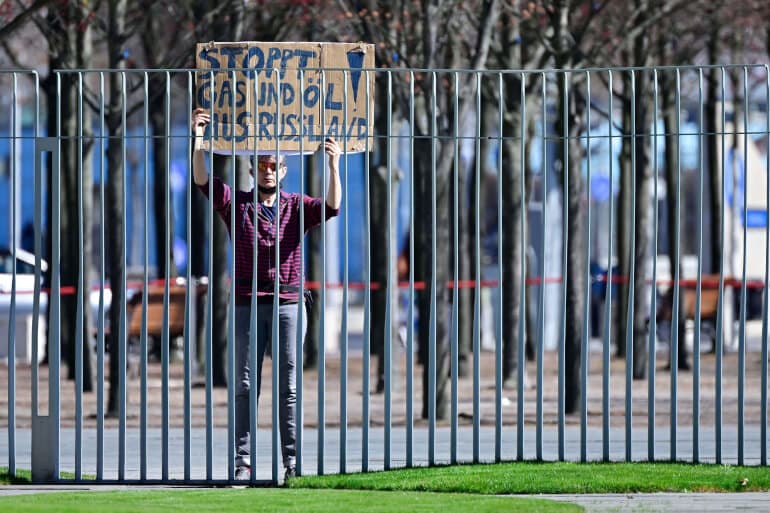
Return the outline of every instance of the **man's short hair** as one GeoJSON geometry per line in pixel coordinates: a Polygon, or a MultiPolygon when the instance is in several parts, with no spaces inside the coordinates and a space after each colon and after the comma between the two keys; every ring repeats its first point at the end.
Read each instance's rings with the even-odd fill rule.
{"type": "MultiPolygon", "coordinates": [[[[275,155],[268,153],[266,154],[259,154],[257,158],[257,162],[268,162],[275,159],[275,155]]],[[[282,166],[286,166],[286,159],[284,154],[280,154],[279,165],[282,166]]],[[[254,166],[254,157],[252,154],[249,158],[252,166],[254,166]]]]}

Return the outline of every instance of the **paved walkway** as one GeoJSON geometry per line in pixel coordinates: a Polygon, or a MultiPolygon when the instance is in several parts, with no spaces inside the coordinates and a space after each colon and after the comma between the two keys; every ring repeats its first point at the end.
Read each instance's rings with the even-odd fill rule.
{"type": "MultiPolygon", "coordinates": [[[[344,457],[341,449],[339,428],[329,428],[324,432],[323,473],[338,473],[344,460],[346,472],[360,471],[362,467],[362,429],[348,428],[344,457]]],[[[206,429],[191,429],[190,475],[192,480],[205,480],[207,463],[206,429]]],[[[217,429],[212,432],[213,440],[211,451],[212,479],[227,480],[228,455],[226,429],[217,429]]],[[[272,434],[269,429],[259,429],[257,439],[258,449],[255,475],[258,480],[272,480],[271,440],[272,434]]],[[[184,432],[180,429],[171,429],[169,435],[169,479],[182,479],[184,475],[184,432]]],[[[303,474],[315,474],[319,472],[318,432],[314,429],[304,429],[301,469],[303,474]]],[[[125,479],[140,479],[140,430],[129,429],[126,433],[125,479]]],[[[162,458],[161,430],[153,428],[147,432],[147,479],[160,479],[162,458]]],[[[105,431],[104,479],[118,479],[118,430],[105,431]]],[[[73,472],[75,468],[75,431],[66,427],[60,433],[60,470],[73,472]]],[[[384,469],[384,431],[382,427],[373,427],[369,433],[369,469],[376,470],[384,469]]],[[[405,467],[407,455],[406,431],[402,426],[391,429],[391,468],[405,467]]],[[[85,474],[96,474],[96,430],[88,429],[83,432],[82,468],[85,474]]],[[[16,460],[18,468],[31,468],[31,430],[19,429],[16,434],[16,460]]],[[[419,427],[414,430],[413,459],[415,466],[428,465],[428,429],[419,427]]],[[[745,433],[745,465],[759,465],[760,445],[759,428],[748,427],[745,433]]],[[[479,434],[479,461],[494,462],[494,428],[482,427],[479,434]]],[[[436,430],[436,464],[450,463],[450,429],[442,427],[436,430]]],[[[458,431],[458,461],[471,462],[474,445],[472,428],[464,427],[458,431]]],[[[549,426],[543,430],[543,460],[558,460],[558,437],[556,427],[549,426]]],[[[569,426],[565,431],[565,456],[567,460],[578,460],[580,456],[580,430],[569,426]]],[[[625,457],[624,429],[616,428],[610,431],[610,460],[623,461],[625,457]]],[[[603,447],[601,429],[591,427],[586,440],[589,460],[601,460],[603,447]]],[[[647,461],[647,432],[640,429],[632,433],[632,460],[647,461]]],[[[678,433],[677,460],[692,460],[692,431],[682,428],[678,433]]],[[[702,462],[713,462],[714,431],[705,427],[701,432],[700,453],[702,462]]],[[[516,429],[506,427],[503,433],[502,456],[504,460],[514,460],[516,456],[516,429]]],[[[722,448],[724,463],[737,463],[737,437],[732,429],[727,431],[722,448]]],[[[655,445],[655,459],[668,460],[670,448],[667,431],[661,431],[655,445]]],[[[536,459],[536,431],[529,426],[525,431],[525,459],[536,459]]],[[[4,428],[0,430],[0,462],[8,462],[8,432],[4,428]]]]}
{"type": "Polygon", "coordinates": [[[762,513],[770,511],[770,494],[757,492],[744,493],[706,494],[702,493],[694,494],[645,494],[573,495],[537,496],[543,498],[574,503],[584,506],[586,513],[666,513],[670,512],[687,513],[723,513],[739,511],[753,513],[762,513]]]}
{"type": "MultiPolygon", "coordinates": [[[[597,495],[545,495],[540,498],[576,503],[584,507],[586,512],[609,513],[640,513],[667,512],[716,513],[735,511],[757,513],[770,511],[770,493],[742,493],[738,494],[619,494],[597,495]]],[[[0,487],[0,495],[87,490],[173,488],[168,486],[84,485],[33,485],[0,487]]],[[[217,428],[213,433],[212,462],[214,479],[223,480],[227,479],[227,431],[217,428]]],[[[192,429],[192,452],[190,472],[192,479],[203,480],[206,476],[205,429],[192,429]]],[[[184,477],[183,430],[171,429],[170,436],[169,476],[172,480],[184,477]]],[[[271,480],[271,431],[263,429],[258,432],[258,464],[255,475],[259,481],[271,480]]],[[[325,434],[324,473],[332,473],[340,471],[339,428],[328,428],[325,434]]],[[[126,434],[126,479],[138,479],[140,475],[139,446],[139,430],[129,429],[126,434]]],[[[318,473],[318,432],[314,429],[305,429],[303,445],[303,474],[318,473]]],[[[161,433],[160,429],[149,429],[148,434],[148,453],[147,474],[149,479],[160,479],[161,433]]],[[[348,472],[361,470],[362,432],[360,428],[349,428],[345,457],[348,472]]],[[[111,429],[105,432],[105,479],[117,479],[117,430],[111,429]]],[[[370,469],[383,469],[384,432],[382,427],[373,427],[369,433],[370,469]]],[[[86,429],[83,434],[83,472],[95,475],[96,461],[96,430],[86,429]]],[[[75,468],[74,429],[64,428],[61,434],[61,469],[72,472],[75,468]]],[[[19,468],[31,468],[31,431],[24,428],[17,430],[17,464],[19,468]]],[[[405,429],[396,426],[392,431],[392,468],[405,466],[406,450],[405,429]]],[[[413,456],[416,465],[427,465],[427,429],[418,426],[415,430],[413,456]]],[[[494,429],[482,426],[479,439],[480,460],[489,462],[494,456],[494,429]]],[[[462,427],[458,434],[458,453],[463,461],[469,461],[473,452],[473,433],[470,427],[462,427]]],[[[557,430],[547,426],[543,433],[543,455],[546,460],[556,460],[558,453],[557,430]]],[[[447,463],[449,459],[449,429],[441,427],[436,432],[436,463],[447,463]]],[[[624,429],[618,428],[611,431],[610,455],[613,460],[623,460],[625,452],[624,429]]],[[[579,456],[579,429],[569,426],[565,432],[567,458],[576,460],[579,456]]],[[[758,464],[759,432],[755,429],[747,429],[747,464],[758,464]]],[[[646,431],[634,430],[633,459],[647,459],[646,431]]],[[[504,432],[504,459],[515,459],[516,430],[507,428],[504,432]]],[[[691,431],[682,429],[679,433],[679,455],[685,460],[692,454],[691,431]]],[[[594,459],[601,454],[601,430],[593,427],[589,431],[588,450],[594,459]]],[[[525,458],[534,459],[535,431],[529,427],[525,432],[525,458]]],[[[656,442],[656,455],[663,459],[668,457],[668,433],[667,429],[656,442]]],[[[702,453],[708,458],[706,449],[713,446],[713,430],[702,430],[702,453]]],[[[7,462],[7,430],[0,428],[0,461],[7,462]]],[[[727,460],[735,462],[736,446],[734,442],[726,442],[723,448],[727,460]]],[[[177,489],[189,486],[172,486],[177,489]]]]}

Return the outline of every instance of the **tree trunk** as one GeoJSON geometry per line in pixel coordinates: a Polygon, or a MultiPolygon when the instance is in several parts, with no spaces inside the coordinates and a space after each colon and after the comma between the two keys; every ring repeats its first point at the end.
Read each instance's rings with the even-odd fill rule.
{"type": "MultiPolygon", "coordinates": [[[[680,200],[678,168],[678,137],[676,120],[675,85],[673,74],[662,73],[660,84],[664,124],[665,146],[667,202],[668,226],[668,251],[672,280],[676,275],[676,271],[679,264],[677,253],[679,246],[675,227],[677,222],[681,218],[678,204],[680,200]]],[[[686,343],[684,335],[684,321],[680,313],[678,326],[672,326],[672,343],[674,330],[676,330],[678,349],[678,367],[684,370],[689,368],[686,343]]],[[[674,285],[672,284],[668,297],[673,319],[674,309],[680,310],[680,304],[673,304],[673,295],[674,285]]]]}
{"type": "MultiPolygon", "coordinates": [[[[474,160],[469,169],[463,162],[461,157],[459,164],[458,184],[450,183],[450,188],[458,187],[458,201],[459,205],[458,226],[454,227],[458,232],[458,279],[462,281],[475,280],[475,228],[477,220],[475,216],[476,209],[475,200],[476,166],[474,160]]],[[[460,285],[458,292],[458,377],[463,377],[468,375],[473,356],[472,351],[474,331],[474,289],[460,285]]],[[[476,155],[476,159],[483,159],[481,155],[476,155]]]]}
{"type": "MultiPolygon", "coordinates": [[[[166,190],[169,185],[169,168],[167,160],[167,154],[170,142],[165,136],[166,110],[165,106],[166,100],[165,95],[159,94],[150,97],[151,104],[150,109],[151,114],[150,119],[152,131],[153,161],[154,180],[153,187],[155,223],[156,229],[156,251],[157,273],[158,279],[172,278],[178,275],[173,253],[174,230],[173,213],[170,208],[171,218],[166,223],[166,190]],[[169,255],[169,271],[166,270],[166,243],[167,237],[170,242],[169,255]]],[[[165,83],[160,81],[158,87],[165,89],[165,83]]]]}
{"type": "MultiPolygon", "coordinates": [[[[642,71],[635,74],[635,94],[633,98],[635,113],[635,124],[634,128],[635,140],[635,175],[636,182],[634,219],[635,223],[635,251],[632,257],[634,261],[634,287],[632,300],[634,306],[632,322],[633,379],[642,379],[646,376],[647,356],[647,324],[651,313],[648,309],[649,292],[647,283],[648,259],[657,255],[650,255],[652,237],[657,233],[657,227],[652,226],[652,178],[650,138],[643,135],[649,133],[650,121],[650,93],[651,74],[642,71]]],[[[643,31],[634,39],[634,63],[638,66],[647,66],[650,62],[650,48],[648,31],[643,31]]],[[[645,22],[648,14],[649,0],[636,0],[635,7],[641,14],[640,22],[645,22]]]]}
{"type": "MultiPolygon", "coordinates": [[[[564,73],[559,75],[559,89],[557,102],[559,115],[556,132],[560,139],[570,137],[566,149],[564,144],[558,144],[557,155],[561,162],[568,164],[569,169],[561,172],[567,172],[568,188],[561,193],[567,195],[568,218],[563,229],[567,230],[566,238],[567,250],[567,268],[563,270],[566,281],[565,372],[565,413],[573,413],[577,411],[581,394],[580,367],[581,344],[583,333],[584,314],[585,286],[584,282],[585,268],[583,213],[582,149],[578,137],[582,132],[585,108],[589,108],[582,99],[586,96],[575,94],[575,88],[579,87],[570,75],[564,73]],[[565,105],[565,88],[570,92],[566,98],[570,105],[565,105]],[[565,134],[564,119],[568,120],[565,134]]],[[[570,12],[567,2],[559,1],[554,19],[557,23],[554,36],[557,49],[556,62],[557,68],[564,69],[572,66],[571,45],[568,33],[570,12]]]]}
{"type": "MultiPolygon", "coordinates": [[[[631,80],[630,73],[623,73],[622,77],[623,87],[623,94],[621,102],[623,107],[622,122],[622,131],[623,135],[620,162],[620,189],[617,216],[618,223],[617,230],[617,240],[619,275],[626,279],[630,277],[631,261],[631,241],[634,236],[632,229],[633,214],[631,208],[633,197],[633,191],[632,146],[631,135],[633,130],[631,118],[631,80]]],[[[618,337],[616,338],[617,348],[616,357],[625,358],[628,344],[629,282],[624,279],[618,285],[618,310],[616,320],[618,337]]],[[[612,284],[607,282],[607,290],[611,297],[612,284]]]]}
{"type": "MultiPolygon", "coordinates": [[[[94,379],[94,369],[92,354],[92,324],[90,304],[90,271],[92,267],[92,242],[91,231],[93,215],[93,132],[91,119],[87,105],[83,99],[83,125],[81,130],[83,138],[81,159],[82,163],[82,181],[77,193],[82,199],[82,213],[80,213],[79,223],[82,228],[83,236],[74,252],[77,259],[82,253],[83,261],[83,288],[79,292],[82,303],[82,375],[83,391],[88,392],[93,391],[94,379]]],[[[80,57],[78,67],[83,70],[91,67],[92,43],[90,26],[86,26],[85,30],[78,33],[78,46],[80,57]]]]}
{"type": "MultiPolygon", "coordinates": [[[[369,232],[371,248],[371,281],[378,286],[371,291],[371,336],[370,351],[377,356],[377,381],[375,390],[378,394],[384,391],[384,357],[386,325],[387,285],[389,262],[390,235],[387,229],[387,198],[388,184],[385,170],[387,165],[387,139],[380,136],[375,143],[375,157],[370,160],[371,164],[369,171],[370,228],[369,232]]],[[[387,106],[387,85],[381,79],[375,88],[378,104],[387,106]]],[[[387,112],[381,112],[375,120],[375,134],[387,134],[387,112]]],[[[385,79],[384,75],[377,78],[385,79]]]]}
{"type": "MultiPolygon", "coordinates": [[[[633,379],[642,379],[646,376],[647,356],[647,323],[651,314],[648,309],[649,291],[647,281],[648,262],[650,257],[655,258],[655,255],[650,255],[652,238],[657,231],[657,227],[652,226],[653,221],[651,208],[652,198],[652,171],[650,163],[650,137],[637,137],[636,150],[636,174],[637,186],[636,190],[635,233],[635,267],[633,333],[633,379]]],[[[648,133],[650,122],[650,115],[648,91],[650,82],[648,73],[641,72],[636,75],[636,134],[648,133]]],[[[645,44],[643,50],[647,49],[645,44]]]]}
{"type": "Polygon", "coordinates": [[[445,419],[448,413],[449,351],[450,290],[445,286],[451,275],[449,271],[450,231],[448,202],[449,190],[449,182],[448,177],[451,173],[451,159],[446,156],[447,151],[440,149],[440,142],[436,142],[436,154],[433,153],[430,140],[416,140],[415,145],[416,188],[415,195],[420,198],[436,198],[436,267],[432,269],[432,209],[431,200],[421,202],[417,215],[415,241],[416,251],[419,256],[417,266],[420,280],[426,282],[426,287],[420,294],[418,300],[420,314],[419,333],[420,349],[423,355],[423,399],[422,418],[429,418],[430,395],[429,390],[430,366],[429,352],[431,337],[431,325],[435,322],[435,415],[437,419],[445,419]],[[436,158],[436,185],[435,190],[431,183],[432,161],[436,158]],[[436,302],[435,318],[431,318],[431,296],[435,291],[436,302]],[[431,290],[432,277],[435,277],[436,291],[431,290]]]}
{"type": "MultiPolygon", "coordinates": [[[[526,336],[525,349],[527,361],[534,362],[536,358],[537,326],[536,287],[526,285],[526,280],[536,275],[539,269],[535,251],[529,236],[530,231],[529,218],[529,198],[532,193],[535,174],[530,161],[533,149],[533,142],[536,136],[536,126],[534,117],[530,117],[527,128],[527,140],[525,146],[525,160],[526,172],[524,222],[525,252],[522,258],[526,258],[525,267],[525,275],[523,279],[523,285],[525,289],[526,304],[525,309],[525,328],[526,336]]],[[[528,111],[533,112],[535,107],[535,95],[531,95],[526,101],[528,111]]]]}
{"type": "MultiPolygon", "coordinates": [[[[80,246],[78,239],[78,224],[81,220],[78,211],[78,198],[81,193],[77,188],[78,150],[78,88],[77,75],[64,73],[60,77],[60,86],[57,92],[57,80],[59,76],[51,72],[42,84],[47,96],[48,119],[47,134],[61,137],[59,174],[60,204],[57,208],[60,219],[60,284],[63,289],[73,287],[76,291],[78,285],[80,246]],[[57,118],[61,120],[60,129],[57,125],[57,118]]],[[[51,57],[49,69],[84,69],[90,56],[90,28],[81,34],[71,29],[80,22],[77,10],[67,4],[55,9],[50,9],[47,21],[52,33],[49,39],[51,57]]],[[[67,379],[75,379],[75,362],[77,294],[64,292],[61,296],[60,318],[57,322],[60,326],[60,352],[68,367],[67,379]]],[[[49,191],[45,207],[48,232],[43,234],[45,247],[43,257],[50,264],[44,274],[42,287],[50,287],[52,283],[53,257],[53,234],[50,229],[53,212],[52,193],[54,181],[53,160],[48,158],[45,190],[49,191]]],[[[48,362],[49,348],[51,340],[50,329],[54,324],[51,318],[51,297],[49,293],[46,316],[47,320],[44,362],[48,362]]],[[[84,362],[84,375],[89,377],[84,383],[84,389],[90,390],[90,359],[84,362]]],[[[83,328],[84,341],[88,341],[88,310],[84,308],[83,328]]],[[[86,180],[92,169],[83,167],[84,183],[90,185],[86,180]]],[[[84,254],[84,269],[88,269],[88,254],[84,254]]],[[[88,306],[88,295],[82,289],[79,294],[85,294],[84,305],[88,306]]],[[[84,144],[84,158],[90,149],[89,144],[84,144]]],[[[84,127],[84,138],[88,136],[91,127],[84,127]]],[[[84,361],[88,353],[84,351],[84,361]]],[[[84,204],[85,210],[90,204],[84,204]]]]}
{"type": "MultiPolygon", "coordinates": [[[[111,144],[108,145],[107,154],[108,171],[107,200],[108,251],[109,277],[112,294],[110,312],[110,333],[108,339],[110,363],[109,370],[108,416],[117,416],[120,410],[119,381],[121,359],[120,350],[121,343],[127,342],[120,340],[120,314],[126,300],[126,294],[123,285],[125,277],[125,269],[123,263],[123,255],[126,249],[126,243],[124,239],[125,213],[124,197],[125,181],[125,172],[122,156],[123,152],[125,129],[122,123],[122,111],[125,107],[122,103],[123,88],[120,73],[109,73],[109,106],[108,127],[111,144]]],[[[122,69],[123,63],[117,61],[122,50],[120,42],[125,34],[126,0],[109,0],[109,30],[108,44],[110,59],[110,69],[122,69]]],[[[128,327],[124,326],[123,331],[128,327]]]]}
{"type": "Polygon", "coordinates": [[[568,189],[562,192],[567,195],[568,219],[564,227],[567,231],[567,267],[565,271],[566,281],[565,369],[565,414],[575,413],[578,409],[581,395],[580,369],[581,345],[583,334],[584,312],[585,290],[585,236],[583,222],[583,195],[582,162],[583,150],[578,138],[582,131],[586,104],[578,99],[586,95],[576,95],[574,89],[580,86],[570,80],[571,76],[563,73],[559,77],[559,92],[563,91],[567,80],[570,93],[568,97],[569,105],[564,105],[564,94],[559,94],[559,121],[556,128],[559,138],[570,137],[566,155],[564,145],[560,143],[557,151],[561,162],[568,163],[568,189]],[[563,120],[568,115],[568,131],[564,133],[563,120]]]}
{"type": "MultiPolygon", "coordinates": [[[[61,297],[61,349],[67,363],[69,379],[76,379],[76,350],[78,331],[78,297],[82,302],[82,318],[81,331],[83,355],[83,391],[91,391],[93,386],[93,375],[90,339],[89,279],[90,259],[90,227],[93,183],[91,125],[88,114],[88,107],[83,101],[82,154],[78,120],[78,76],[73,74],[61,74],[61,102],[56,101],[56,77],[52,74],[48,82],[49,135],[58,134],[55,123],[58,108],[61,121],[60,185],[61,189],[60,220],[61,246],[61,284],[63,288],[72,288],[76,293],[63,293],[61,297]],[[79,287],[79,261],[82,253],[83,259],[83,288],[79,287]],[[78,187],[78,163],[82,161],[82,188],[78,187]],[[83,207],[82,216],[79,210],[79,202],[82,197],[83,207]],[[79,228],[82,224],[83,230],[83,241],[79,236],[79,228]]],[[[88,24],[83,31],[71,31],[71,26],[81,22],[78,11],[66,6],[56,12],[57,19],[51,24],[51,28],[60,32],[60,47],[56,49],[59,57],[53,58],[50,69],[63,68],[85,69],[89,67],[91,54],[91,30],[88,24]]]]}
{"type": "MultiPolygon", "coordinates": [[[[711,261],[711,267],[710,272],[718,272],[722,267],[721,225],[722,221],[722,167],[719,161],[719,141],[717,121],[717,117],[721,112],[716,105],[724,100],[720,98],[719,87],[721,80],[719,68],[705,70],[707,82],[705,113],[705,124],[707,135],[705,139],[707,155],[707,167],[711,181],[710,200],[711,207],[707,213],[710,217],[710,226],[711,238],[704,233],[704,243],[710,245],[711,261]]],[[[720,47],[719,43],[720,31],[720,23],[714,18],[714,13],[710,13],[709,18],[711,29],[711,35],[708,39],[707,47],[709,58],[708,62],[713,63],[719,62],[720,47]]]]}
{"type": "Polygon", "coordinates": [[[521,143],[515,140],[521,133],[520,77],[513,75],[506,75],[506,111],[503,122],[503,134],[506,138],[503,143],[502,151],[503,167],[502,186],[503,204],[503,222],[499,229],[503,231],[502,265],[503,279],[500,290],[503,295],[502,326],[503,362],[503,382],[508,389],[516,383],[517,371],[517,357],[524,357],[518,355],[518,342],[520,338],[521,308],[521,293],[525,286],[521,266],[523,257],[522,246],[525,252],[527,247],[525,236],[526,229],[522,230],[522,183],[524,171],[521,167],[521,143]]]}

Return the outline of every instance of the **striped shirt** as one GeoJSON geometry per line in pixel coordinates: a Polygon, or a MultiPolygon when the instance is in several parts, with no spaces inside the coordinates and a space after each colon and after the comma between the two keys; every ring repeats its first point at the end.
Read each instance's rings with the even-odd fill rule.
{"type": "MultiPolygon", "coordinates": [[[[258,203],[255,209],[253,190],[248,192],[238,190],[235,195],[236,210],[235,215],[235,278],[236,303],[249,304],[252,295],[255,240],[256,230],[257,271],[257,296],[269,296],[273,294],[276,268],[275,259],[275,240],[276,226],[268,207],[258,203]]],[[[281,191],[279,222],[280,245],[279,284],[298,288],[303,275],[300,257],[300,204],[304,205],[304,228],[305,232],[321,224],[323,199],[281,191]]],[[[232,239],[231,222],[232,192],[230,186],[217,177],[213,177],[213,207],[223,219],[232,239]]],[[[279,292],[279,297],[284,300],[298,300],[298,290],[287,290],[279,292]]],[[[326,205],[325,212],[326,219],[336,216],[340,211],[326,205]]],[[[208,182],[198,187],[208,198],[209,187],[208,182]]]]}

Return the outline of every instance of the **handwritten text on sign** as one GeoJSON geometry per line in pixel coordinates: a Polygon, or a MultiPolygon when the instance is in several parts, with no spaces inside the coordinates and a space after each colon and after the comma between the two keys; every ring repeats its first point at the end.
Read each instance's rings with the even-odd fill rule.
{"type": "Polygon", "coordinates": [[[279,147],[281,152],[298,153],[313,153],[327,136],[337,138],[351,152],[367,151],[367,137],[372,134],[374,74],[363,70],[375,67],[373,45],[337,43],[266,43],[248,42],[198,44],[196,56],[198,68],[202,70],[196,79],[196,104],[214,113],[205,139],[213,141],[214,151],[246,153],[255,150],[273,152],[279,147]]]}

